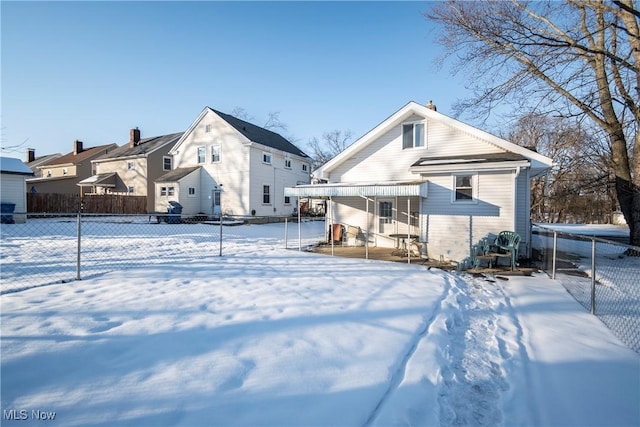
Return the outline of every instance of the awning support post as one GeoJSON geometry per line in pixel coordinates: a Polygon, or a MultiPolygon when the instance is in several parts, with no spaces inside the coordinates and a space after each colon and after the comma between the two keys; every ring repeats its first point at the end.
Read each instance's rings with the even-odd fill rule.
{"type": "Polygon", "coordinates": [[[301,251],[301,211],[300,213],[301,207],[301,201],[299,196],[298,198],[298,246],[299,244],[298,250],[301,251]]]}
{"type": "Polygon", "coordinates": [[[407,259],[409,264],[410,264],[411,254],[411,220],[410,199],[411,198],[407,197],[407,218],[408,222],[407,233],[407,259]]]}

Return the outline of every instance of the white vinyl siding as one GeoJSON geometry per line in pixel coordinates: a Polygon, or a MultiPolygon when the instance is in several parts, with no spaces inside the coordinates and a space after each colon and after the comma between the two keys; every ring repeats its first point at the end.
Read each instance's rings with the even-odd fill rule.
{"type": "MultiPolygon", "coordinates": [[[[2,196],[2,202],[15,204],[14,212],[26,212],[26,183],[25,178],[27,176],[11,174],[1,174],[0,181],[0,193],[2,196]]],[[[23,214],[17,214],[13,213],[13,218],[16,223],[24,223],[27,217],[23,214]]]]}
{"type": "Polygon", "coordinates": [[[423,199],[422,210],[422,230],[428,230],[427,240],[428,255],[437,260],[442,255],[445,259],[456,260],[462,260],[468,257],[471,249],[471,245],[476,244],[484,237],[493,236],[503,230],[510,230],[513,226],[514,210],[512,204],[513,190],[513,174],[509,172],[478,174],[477,203],[472,205],[461,203],[451,203],[453,189],[451,175],[445,174],[429,177],[429,189],[427,198],[423,199]]]}
{"type": "MultiPolygon", "coordinates": [[[[490,144],[471,136],[455,130],[437,121],[428,121],[425,127],[425,134],[428,145],[421,149],[402,149],[402,126],[395,126],[338,166],[335,170],[331,171],[329,178],[331,182],[394,181],[407,181],[416,179],[416,175],[409,171],[410,166],[420,158],[425,156],[436,157],[478,154],[502,152],[504,151],[490,144]],[[393,162],[388,161],[393,158],[393,162]]],[[[403,123],[423,121],[423,117],[413,115],[403,123]]]]}

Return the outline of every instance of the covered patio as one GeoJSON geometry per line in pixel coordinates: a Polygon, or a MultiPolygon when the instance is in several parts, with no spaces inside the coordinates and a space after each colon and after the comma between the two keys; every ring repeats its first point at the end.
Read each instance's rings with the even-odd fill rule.
{"type": "Polygon", "coordinates": [[[328,204],[326,211],[327,248],[334,256],[337,247],[356,246],[351,252],[362,251],[365,259],[369,258],[375,247],[385,250],[394,249],[393,256],[409,263],[426,259],[426,254],[422,249],[421,239],[424,235],[421,230],[421,200],[427,197],[427,181],[411,181],[409,182],[359,183],[333,183],[302,185],[285,188],[285,197],[297,197],[298,205],[297,213],[300,221],[302,199],[323,200],[328,204]],[[340,234],[346,232],[347,240],[340,234]]]}

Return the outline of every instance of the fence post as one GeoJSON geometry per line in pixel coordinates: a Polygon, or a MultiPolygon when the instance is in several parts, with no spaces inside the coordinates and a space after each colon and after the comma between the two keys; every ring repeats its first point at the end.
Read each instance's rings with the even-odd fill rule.
{"type": "Polygon", "coordinates": [[[552,279],[555,280],[556,268],[556,264],[557,244],[557,231],[553,230],[553,244],[552,265],[552,279]]]}
{"type": "Polygon", "coordinates": [[[222,213],[220,213],[220,217],[219,219],[220,223],[219,232],[219,255],[221,258],[222,254],[222,249],[223,229],[223,220],[222,213]]]}
{"type": "Polygon", "coordinates": [[[78,212],[77,217],[77,255],[76,276],[76,280],[81,280],[81,214],[82,213],[78,212]]]}
{"type": "Polygon", "coordinates": [[[284,238],[285,242],[285,249],[288,249],[288,219],[289,218],[285,217],[285,234],[284,238]]]}
{"type": "Polygon", "coordinates": [[[596,315],[596,300],[595,302],[596,296],[596,242],[595,237],[592,237],[591,270],[592,275],[591,280],[591,314],[596,315]]]}

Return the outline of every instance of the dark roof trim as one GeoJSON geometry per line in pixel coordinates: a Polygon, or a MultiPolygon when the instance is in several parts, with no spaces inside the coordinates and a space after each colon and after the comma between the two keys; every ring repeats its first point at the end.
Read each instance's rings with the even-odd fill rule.
{"type": "Polygon", "coordinates": [[[520,154],[504,152],[505,153],[495,153],[471,155],[450,156],[442,157],[422,157],[410,166],[412,167],[420,167],[431,166],[450,165],[475,164],[520,161],[528,161],[528,159],[520,154]]]}
{"type": "Polygon", "coordinates": [[[279,150],[303,157],[310,157],[293,144],[279,134],[264,128],[255,125],[238,118],[210,108],[214,112],[220,117],[251,141],[279,150]]]}

